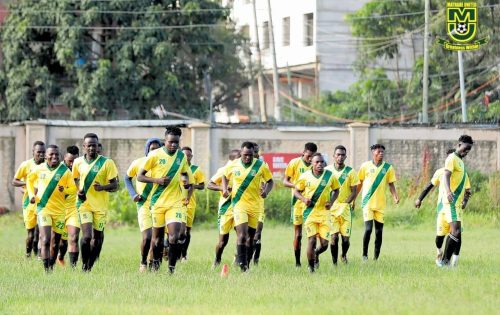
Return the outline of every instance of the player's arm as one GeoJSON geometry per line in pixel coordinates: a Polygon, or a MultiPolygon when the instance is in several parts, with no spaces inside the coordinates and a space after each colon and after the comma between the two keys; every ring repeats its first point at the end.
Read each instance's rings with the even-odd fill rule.
{"type": "Polygon", "coordinates": [[[357,185],[354,185],[350,187],[351,189],[351,193],[348,198],[347,197],[346,203],[350,204],[351,203],[354,201],[357,195],[357,185]]]}
{"type": "Polygon", "coordinates": [[[77,187],[71,173],[68,172],[65,179],[65,184],[63,187],[63,188],[62,192],[67,195],[72,195],[76,194],[77,190],[77,187]]]}
{"type": "Polygon", "coordinates": [[[117,191],[119,182],[117,177],[110,179],[108,184],[102,185],[99,182],[95,181],[93,186],[96,191],[101,191],[112,192],[117,191]]]}
{"type": "Polygon", "coordinates": [[[464,198],[462,202],[462,209],[465,209],[470,198],[471,194],[471,189],[466,189],[464,194],[464,198]]]}
{"type": "Polygon", "coordinates": [[[14,178],[12,181],[12,185],[15,187],[22,187],[26,186],[26,182],[23,181],[17,178],[14,178]]]}
{"type": "Polygon", "coordinates": [[[293,164],[288,164],[285,170],[285,175],[283,181],[284,186],[290,188],[294,189],[296,188],[295,184],[291,182],[291,178],[294,173],[294,168],[293,164]]]}
{"type": "Polygon", "coordinates": [[[205,184],[204,182],[200,182],[202,183],[193,184],[193,189],[202,190],[206,189],[205,188],[205,184]]]}
{"type": "Polygon", "coordinates": [[[125,185],[128,192],[130,196],[134,202],[139,202],[142,198],[142,196],[136,192],[132,182],[133,177],[128,176],[128,174],[125,174],[124,179],[125,185]]]}
{"type": "Polygon", "coordinates": [[[450,187],[451,175],[452,173],[447,168],[444,172],[444,177],[445,187],[447,195],[447,198],[450,203],[454,201],[454,197],[450,187]]]}
{"type": "Polygon", "coordinates": [[[311,203],[311,199],[307,198],[305,198],[302,194],[303,190],[298,190],[298,188],[294,188],[293,191],[294,196],[298,199],[302,201],[306,206],[309,206],[311,203]]]}
{"type": "Polygon", "coordinates": [[[394,182],[390,182],[392,183],[389,183],[389,188],[394,200],[394,203],[397,204],[399,203],[399,198],[396,188],[394,184],[394,182]]]}
{"type": "Polygon", "coordinates": [[[429,183],[424,189],[420,195],[415,201],[415,206],[416,208],[420,208],[422,202],[427,195],[434,187],[434,186],[430,181],[429,183]]]}
{"type": "Polygon", "coordinates": [[[227,198],[229,195],[228,185],[229,181],[225,174],[222,177],[222,193],[224,198],[227,198]]]}
{"type": "Polygon", "coordinates": [[[263,186],[261,190],[260,195],[262,198],[266,198],[267,197],[269,193],[272,189],[274,185],[274,183],[273,179],[269,179],[263,186]]]}
{"type": "Polygon", "coordinates": [[[24,178],[27,179],[27,175],[25,171],[24,162],[18,169],[12,181],[12,185],[15,187],[22,187],[26,186],[26,182],[20,179],[24,178]]]}
{"type": "Polygon", "coordinates": [[[294,184],[290,181],[291,179],[291,177],[289,176],[285,176],[283,182],[284,186],[290,188],[294,189],[296,188],[294,184]]]}
{"type": "Polygon", "coordinates": [[[215,191],[221,191],[223,190],[222,185],[219,185],[214,182],[211,180],[210,180],[207,186],[207,189],[215,191]]]}
{"type": "Polygon", "coordinates": [[[37,191],[36,193],[35,183],[37,179],[37,173],[35,172],[33,172],[28,175],[26,183],[26,187],[28,192],[29,200],[30,198],[30,203],[34,203],[37,201],[36,198],[37,191]]]}

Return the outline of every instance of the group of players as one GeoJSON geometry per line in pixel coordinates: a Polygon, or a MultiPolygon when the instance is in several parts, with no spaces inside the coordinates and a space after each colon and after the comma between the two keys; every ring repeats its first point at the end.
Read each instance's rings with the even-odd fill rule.
{"type": "MultiPolygon", "coordinates": [[[[103,242],[108,210],[109,193],[118,190],[118,172],[115,164],[111,159],[100,154],[98,135],[89,132],[83,139],[83,156],[79,156],[79,149],[75,146],[68,147],[62,162],[58,146],[36,141],[33,147],[33,158],[22,163],[15,175],[12,185],[25,188],[23,199],[23,214],[28,236],[26,240],[26,256],[30,257],[32,251],[40,256],[46,271],[50,272],[56,262],[64,265],[64,254],[68,251],[71,266],[75,269],[81,250],[82,270],[89,272],[99,257],[103,242]]],[[[385,147],[379,143],[371,146],[372,160],[363,163],[358,172],[345,164],[347,149],[341,145],[334,147],[332,164],[327,166],[324,157],[313,143],[306,143],[301,156],[292,160],[286,168],[283,184],[292,190],[291,217],[294,227],[294,250],[296,267],[301,267],[301,243],[303,226],[306,230],[308,270],[313,273],[319,266],[319,255],[327,250],[329,241],[333,264],[337,265],[340,242],[342,246],[341,261],[346,264],[352,229],[352,216],[357,195],[361,192],[361,205],[365,226],[362,261],[368,260],[368,248],[373,228],[375,226],[375,245],[373,259],[378,259],[381,249],[387,186],[396,204],[400,201],[395,186],[396,178],[393,166],[384,160],[385,147]]],[[[164,257],[170,273],[174,273],[177,261],[186,260],[196,208],[195,190],[205,189],[205,176],[198,166],[191,163],[193,155],[190,147],[180,147],[181,128],[167,127],[164,140],[150,137],[145,144],[145,155],[132,162],[125,175],[125,184],[132,200],[137,204],[139,228],[142,234],[140,272],[159,270],[164,257]]],[[[206,188],[220,192],[218,215],[219,238],[215,250],[214,269],[220,264],[231,230],[236,230],[236,262],[242,271],[247,271],[252,261],[258,265],[265,214],[264,201],[273,188],[274,182],[268,166],[259,156],[259,146],[252,142],[244,142],[239,149],[231,150],[227,163],[210,178],[206,188]]],[[[461,243],[461,212],[470,197],[470,183],[462,160],[471,149],[473,142],[470,136],[461,136],[454,152],[448,155],[444,167],[436,171],[430,183],[415,202],[417,209],[433,186],[439,186],[436,245],[438,249],[437,265],[456,265],[461,243]],[[440,249],[448,234],[444,251],[440,249]]]]}

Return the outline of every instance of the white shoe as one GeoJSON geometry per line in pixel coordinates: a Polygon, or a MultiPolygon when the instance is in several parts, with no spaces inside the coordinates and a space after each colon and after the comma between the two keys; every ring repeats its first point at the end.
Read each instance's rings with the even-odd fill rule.
{"type": "Polygon", "coordinates": [[[437,248],[437,252],[435,261],[437,266],[440,267],[444,266],[443,265],[442,260],[443,256],[443,252],[441,248],[437,248]]]}
{"type": "Polygon", "coordinates": [[[368,256],[362,256],[362,260],[363,262],[367,262],[368,260],[368,256]]]}
{"type": "Polygon", "coordinates": [[[454,254],[453,254],[451,259],[450,266],[451,267],[453,268],[458,266],[458,262],[459,256],[454,254]]]}

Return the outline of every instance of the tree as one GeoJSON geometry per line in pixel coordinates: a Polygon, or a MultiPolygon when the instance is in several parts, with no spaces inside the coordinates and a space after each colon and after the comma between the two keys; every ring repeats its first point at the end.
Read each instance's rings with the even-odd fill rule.
{"type": "Polygon", "coordinates": [[[2,34],[2,46],[5,58],[0,79],[5,101],[0,107],[0,114],[10,120],[32,119],[43,116],[43,109],[57,97],[71,108],[72,118],[87,119],[112,118],[117,109],[128,112],[130,118],[153,118],[152,108],[162,104],[167,110],[203,119],[207,118],[209,108],[203,82],[206,75],[210,74],[213,87],[214,105],[236,106],[238,91],[249,83],[242,74],[244,67],[237,55],[245,44],[245,39],[228,26],[228,11],[214,1],[204,0],[178,1],[143,0],[127,1],[20,0],[9,7],[10,13],[5,22],[2,34]]]}

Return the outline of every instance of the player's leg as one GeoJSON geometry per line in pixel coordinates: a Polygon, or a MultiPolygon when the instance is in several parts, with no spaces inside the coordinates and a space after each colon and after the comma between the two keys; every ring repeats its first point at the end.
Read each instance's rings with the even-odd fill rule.
{"type": "Polygon", "coordinates": [[[247,250],[246,243],[248,236],[248,222],[244,222],[236,226],[237,242],[237,260],[240,267],[241,271],[245,272],[248,268],[247,263],[247,250]]]}
{"type": "Polygon", "coordinates": [[[219,235],[219,239],[215,249],[215,259],[213,265],[214,268],[218,266],[221,262],[221,260],[224,249],[226,246],[228,242],[229,238],[229,233],[225,234],[221,234],[219,235]]]}
{"type": "Polygon", "coordinates": [[[177,242],[178,246],[177,255],[177,260],[179,260],[182,258],[182,254],[183,248],[184,247],[187,235],[187,229],[186,222],[181,222],[181,229],[179,235],[178,241],[177,242]]]}
{"type": "Polygon", "coordinates": [[[363,238],[363,259],[365,262],[368,258],[368,248],[373,227],[373,219],[372,219],[364,222],[365,226],[365,230],[363,238]]]}
{"type": "Polygon", "coordinates": [[[332,257],[332,261],[334,265],[337,265],[338,257],[339,243],[338,245],[339,239],[339,233],[337,232],[335,233],[333,233],[331,237],[331,241],[330,248],[332,257]]]}
{"type": "Polygon", "coordinates": [[[454,221],[450,223],[451,231],[447,238],[444,253],[443,265],[450,264],[450,266],[456,266],[458,262],[458,255],[454,255],[454,253],[457,247],[460,246],[461,240],[461,221],[454,221]],[[453,259],[452,258],[453,255],[453,259]]]}
{"type": "Polygon", "coordinates": [[[293,243],[295,260],[296,264],[296,268],[301,266],[300,256],[301,258],[301,250],[302,230],[302,224],[298,224],[300,225],[294,225],[294,241],[293,243]]]}
{"type": "Polygon", "coordinates": [[[35,232],[35,227],[34,227],[30,229],[27,229],[26,248],[26,257],[31,257],[31,252],[33,251],[37,256],[38,250],[38,245],[37,243],[35,248],[34,244],[35,232]],[[36,247],[36,251],[35,249],[36,247]]]}
{"type": "Polygon", "coordinates": [[[248,232],[245,244],[247,252],[246,259],[247,257],[247,265],[249,268],[253,253],[254,246],[253,248],[255,233],[256,235],[256,226],[254,227],[250,227],[250,223],[249,222],[248,231],[248,232]]]}
{"type": "Polygon", "coordinates": [[[382,222],[375,220],[374,219],[375,230],[374,259],[375,260],[377,260],[380,254],[382,244],[383,232],[383,226],[384,226],[383,222],[382,222]]]}
{"type": "Polygon", "coordinates": [[[254,253],[253,257],[253,261],[255,265],[258,265],[260,257],[261,247],[262,243],[261,238],[262,240],[262,232],[264,224],[262,221],[259,221],[258,224],[253,241],[254,253]]]}
{"type": "Polygon", "coordinates": [[[147,269],[147,262],[148,256],[151,246],[152,232],[152,228],[148,228],[144,230],[141,233],[142,238],[140,247],[141,255],[140,272],[145,272],[147,269]]]}
{"type": "Polygon", "coordinates": [[[435,261],[437,266],[441,267],[443,265],[442,262],[444,254],[442,247],[446,235],[449,234],[450,230],[450,224],[446,221],[446,217],[443,211],[439,211],[436,220],[436,239],[435,237],[436,252],[437,252],[435,261]]]}
{"type": "Polygon", "coordinates": [[[160,262],[163,252],[163,246],[165,231],[165,227],[155,227],[155,225],[152,229],[152,237],[153,255],[153,259],[152,268],[150,268],[154,271],[158,271],[160,266],[160,262]]]}
{"type": "Polygon", "coordinates": [[[61,234],[56,232],[55,232],[53,228],[51,233],[50,248],[50,265],[52,269],[57,259],[59,249],[59,245],[61,240],[61,234]]]}
{"type": "Polygon", "coordinates": [[[176,263],[180,255],[181,247],[179,241],[181,237],[183,226],[181,222],[172,222],[172,221],[167,224],[169,232],[169,246],[168,259],[168,263],[169,273],[173,273],[175,269],[176,263]]]}
{"type": "Polygon", "coordinates": [[[349,249],[350,245],[350,237],[348,236],[343,236],[342,234],[341,239],[342,237],[342,248],[341,259],[343,263],[347,263],[348,262],[347,257],[347,253],[349,249]]]}
{"type": "Polygon", "coordinates": [[[68,233],[68,253],[71,267],[76,268],[77,263],[79,255],[78,241],[79,241],[80,228],[77,227],[72,225],[67,225],[68,233]]]}
{"type": "Polygon", "coordinates": [[[317,226],[318,226],[317,235],[319,237],[320,245],[319,243],[320,246],[315,249],[315,268],[318,269],[319,267],[319,259],[320,255],[328,249],[328,241],[330,237],[330,232],[331,228],[329,222],[329,218],[325,218],[323,221],[318,223],[317,226]]]}
{"type": "Polygon", "coordinates": [[[45,271],[50,272],[52,268],[51,269],[50,258],[50,252],[51,230],[51,226],[42,226],[39,228],[40,234],[41,255],[45,271]]]}
{"type": "Polygon", "coordinates": [[[89,271],[90,254],[91,250],[92,231],[93,231],[91,222],[86,223],[82,220],[81,228],[82,234],[82,236],[80,241],[80,245],[82,261],[82,270],[85,271],[89,271]]]}
{"type": "Polygon", "coordinates": [[[316,243],[316,235],[314,235],[309,237],[308,238],[307,254],[308,262],[308,268],[310,272],[314,272],[315,268],[315,263],[316,257],[315,253],[316,243]]]}
{"type": "Polygon", "coordinates": [[[99,229],[94,228],[93,231],[93,236],[90,245],[89,269],[90,270],[99,257],[102,247],[104,239],[104,231],[99,229]]]}
{"type": "Polygon", "coordinates": [[[191,229],[192,228],[186,225],[185,236],[185,240],[183,245],[181,248],[181,259],[185,261],[186,259],[187,261],[187,251],[190,243],[191,237],[191,233],[190,235],[191,229]]]}
{"type": "Polygon", "coordinates": [[[340,228],[340,233],[342,241],[342,248],[341,259],[343,263],[347,263],[348,262],[347,257],[347,253],[349,249],[350,245],[350,238],[352,227],[352,209],[349,207],[346,211],[343,216],[342,221],[340,228]]]}

